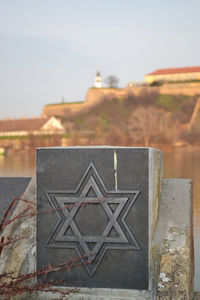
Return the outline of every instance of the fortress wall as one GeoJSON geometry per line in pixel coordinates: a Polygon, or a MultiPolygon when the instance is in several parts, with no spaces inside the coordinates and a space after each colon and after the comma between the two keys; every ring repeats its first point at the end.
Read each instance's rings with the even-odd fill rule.
{"type": "Polygon", "coordinates": [[[128,93],[132,93],[136,95],[140,94],[142,92],[147,91],[145,92],[150,92],[155,91],[160,92],[160,88],[156,86],[155,87],[145,86],[147,87],[140,86],[137,86],[133,87],[127,87],[126,89],[127,93],[126,91],[127,95],[128,93]]]}
{"type": "Polygon", "coordinates": [[[161,94],[169,94],[176,95],[180,94],[185,95],[192,96],[196,94],[200,94],[200,83],[189,83],[187,84],[166,84],[162,86],[159,87],[155,86],[156,87],[146,86],[147,87],[139,86],[129,87],[121,89],[89,89],[86,97],[86,101],[87,105],[93,105],[97,103],[105,96],[110,98],[117,97],[123,97],[129,93],[132,93],[136,95],[144,91],[150,92],[154,91],[158,91],[161,94]]]}
{"type": "Polygon", "coordinates": [[[85,102],[81,103],[69,103],[49,105],[43,107],[42,115],[45,116],[61,116],[77,112],[83,109],[85,105],[85,102]]]}
{"type": "Polygon", "coordinates": [[[91,88],[92,89],[88,89],[88,90],[85,101],[87,104],[87,105],[91,106],[95,105],[101,101],[103,97],[113,98],[114,97],[122,97],[126,95],[127,93],[127,89],[125,88],[120,89],[108,88],[103,88],[99,89],[91,88]]]}
{"type": "Polygon", "coordinates": [[[157,91],[161,94],[165,94],[178,95],[178,94],[192,96],[198,94],[200,95],[200,83],[188,83],[186,84],[166,84],[162,86],[158,87],[157,86],[153,87],[148,86],[146,87],[138,86],[119,89],[107,88],[92,88],[88,89],[86,97],[84,102],[76,103],[68,103],[51,105],[43,107],[42,115],[49,116],[61,116],[70,114],[74,114],[85,111],[89,108],[96,105],[103,100],[105,96],[107,99],[117,97],[125,97],[128,93],[132,93],[136,95],[144,91],[150,92],[157,91]]]}
{"type": "Polygon", "coordinates": [[[171,94],[175,95],[180,94],[184,95],[193,96],[196,94],[200,94],[200,83],[191,83],[189,84],[166,84],[160,87],[160,93],[163,94],[171,94]]]}
{"type": "Polygon", "coordinates": [[[138,94],[145,90],[148,92],[154,91],[156,90],[161,94],[166,94],[177,95],[179,94],[184,95],[193,96],[197,94],[200,94],[200,83],[188,83],[186,84],[164,84],[163,86],[157,87],[149,87],[151,86],[143,87],[139,87],[139,86],[127,88],[125,90],[129,91],[137,95],[138,94]]]}
{"type": "Polygon", "coordinates": [[[81,111],[84,111],[93,106],[97,105],[98,103],[102,101],[104,96],[111,98],[116,97],[122,97],[126,95],[127,93],[127,89],[100,89],[90,88],[92,89],[88,89],[86,97],[84,102],[80,103],[69,103],[49,105],[43,107],[42,115],[49,116],[61,116],[71,114],[75,114],[81,111]]]}

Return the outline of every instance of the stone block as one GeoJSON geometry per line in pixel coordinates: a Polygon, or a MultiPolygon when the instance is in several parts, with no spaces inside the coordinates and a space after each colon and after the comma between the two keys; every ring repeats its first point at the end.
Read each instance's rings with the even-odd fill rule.
{"type": "Polygon", "coordinates": [[[193,286],[194,264],[192,218],[192,183],[190,179],[165,179],[163,182],[162,188],[160,208],[158,222],[154,238],[154,245],[152,253],[154,257],[152,260],[155,266],[154,271],[157,269],[158,273],[153,276],[157,286],[157,299],[163,299],[167,300],[174,299],[178,300],[185,299],[192,299],[194,291],[193,286]]]}
{"type": "Polygon", "coordinates": [[[1,220],[4,214],[4,211],[6,211],[8,207],[11,203],[13,199],[13,197],[17,198],[21,196],[23,194],[31,179],[30,177],[0,177],[0,218],[1,220]]]}
{"type": "MultiPolygon", "coordinates": [[[[72,258],[81,257],[80,266],[73,267],[69,273],[65,271],[47,275],[47,281],[62,282],[60,285],[98,290],[100,294],[105,289],[111,289],[115,293],[122,291],[124,299],[133,298],[132,290],[137,290],[144,298],[144,292],[152,290],[151,252],[153,236],[156,226],[159,208],[160,185],[162,172],[162,155],[160,151],[151,148],[101,147],[71,147],[67,148],[42,148],[37,150],[37,212],[45,211],[47,213],[37,213],[37,266],[38,270],[49,264],[54,265],[60,264],[72,258]]],[[[45,281],[43,277],[37,279],[45,281]]]]}
{"type": "MultiPolygon", "coordinates": [[[[15,242],[8,246],[4,246],[1,253],[0,260],[0,273],[3,274],[7,273],[17,277],[21,274],[26,273],[34,272],[36,268],[36,261],[35,257],[36,249],[36,211],[35,206],[36,202],[35,179],[31,179],[31,180],[21,198],[29,202],[25,202],[22,200],[19,201],[12,214],[8,216],[14,221],[6,226],[5,227],[2,234],[5,240],[12,238],[15,242]],[[26,217],[22,217],[24,210],[28,207],[30,207],[26,214],[25,213],[26,217]]],[[[17,179],[9,181],[9,185],[14,182],[18,184],[25,181],[19,178],[19,182],[17,179]]],[[[2,276],[2,281],[10,281],[9,277],[7,278],[2,276]]],[[[25,183],[30,180],[29,178],[25,183]]],[[[16,189],[12,190],[15,191],[16,189]]]]}

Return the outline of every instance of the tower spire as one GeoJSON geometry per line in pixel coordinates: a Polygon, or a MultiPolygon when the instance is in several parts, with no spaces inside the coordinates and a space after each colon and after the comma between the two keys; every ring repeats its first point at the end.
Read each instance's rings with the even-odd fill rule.
{"type": "Polygon", "coordinates": [[[95,78],[95,87],[98,88],[102,88],[102,83],[101,76],[99,70],[97,70],[95,78]]]}

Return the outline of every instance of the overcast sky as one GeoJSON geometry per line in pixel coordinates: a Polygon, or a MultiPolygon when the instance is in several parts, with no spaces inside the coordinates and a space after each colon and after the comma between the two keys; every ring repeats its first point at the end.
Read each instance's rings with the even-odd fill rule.
{"type": "Polygon", "coordinates": [[[144,75],[158,68],[179,67],[200,65],[200,0],[100,0],[0,0],[0,117],[40,116],[43,105],[49,103],[60,102],[63,94],[65,101],[84,100],[88,87],[93,86],[96,69],[100,71],[103,79],[112,74],[119,78],[121,87],[125,87],[130,80],[137,81],[144,79],[144,75]]]}

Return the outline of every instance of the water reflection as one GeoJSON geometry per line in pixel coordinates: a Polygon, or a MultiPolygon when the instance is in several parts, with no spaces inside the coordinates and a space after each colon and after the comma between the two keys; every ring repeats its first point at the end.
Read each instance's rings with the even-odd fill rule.
{"type": "Polygon", "coordinates": [[[28,154],[29,153],[24,154],[20,154],[16,153],[17,154],[9,154],[6,156],[1,156],[0,154],[0,176],[3,177],[21,177],[31,177],[35,175],[35,155],[34,153],[28,154]]]}

